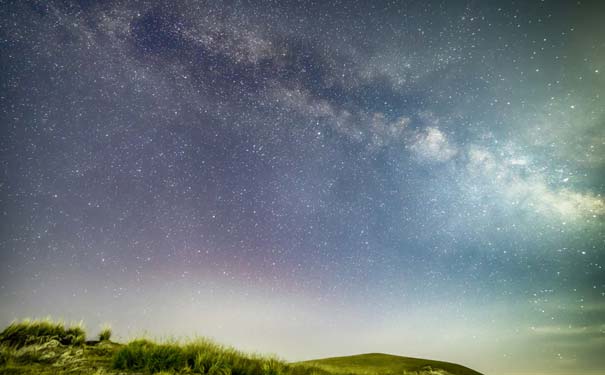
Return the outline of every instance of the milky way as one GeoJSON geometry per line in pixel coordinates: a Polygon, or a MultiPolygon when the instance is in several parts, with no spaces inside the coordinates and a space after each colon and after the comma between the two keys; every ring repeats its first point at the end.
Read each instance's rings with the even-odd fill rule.
{"type": "Polygon", "coordinates": [[[84,321],[93,333],[106,321],[123,340],[145,333],[154,337],[205,335],[246,350],[276,353],[290,361],[370,351],[455,361],[489,374],[601,374],[605,366],[605,148],[605,4],[599,2],[545,1],[276,2],[128,1],[0,1],[0,83],[1,163],[0,321],[5,325],[14,318],[51,316],[84,321]]]}

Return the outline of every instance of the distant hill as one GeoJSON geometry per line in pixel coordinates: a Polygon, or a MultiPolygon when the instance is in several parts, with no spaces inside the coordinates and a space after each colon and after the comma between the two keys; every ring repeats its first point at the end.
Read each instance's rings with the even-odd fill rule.
{"type": "Polygon", "coordinates": [[[316,367],[331,373],[368,375],[379,374],[391,374],[396,375],[411,374],[444,375],[482,375],[481,373],[460,365],[446,362],[431,360],[414,358],[378,353],[367,354],[311,360],[296,363],[302,365],[316,367]]]}

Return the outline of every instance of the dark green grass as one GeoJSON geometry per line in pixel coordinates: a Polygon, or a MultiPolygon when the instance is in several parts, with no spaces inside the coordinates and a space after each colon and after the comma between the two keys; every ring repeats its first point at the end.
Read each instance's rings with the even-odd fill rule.
{"type": "Polygon", "coordinates": [[[442,370],[454,375],[481,375],[480,373],[463,366],[451,363],[439,361],[407,357],[378,353],[370,353],[358,355],[341,357],[336,357],[300,362],[298,364],[317,367],[331,373],[346,374],[414,374],[418,373],[442,370]]]}
{"type": "Polygon", "coordinates": [[[108,326],[104,326],[98,335],[99,341],[106,341],[110,340],[112,333],[112,331],[110,327],[108,326]]]}
{"type": "Polygon", "coordinates": [[[141,371],[153,373],[161,371],[178,371],[189,373],[216,375],[276,375],[285,374],[288,370],[288,365],[284,362],[274,358],[248,355],[234,349],[224,347],[205,339],[199,339],[193,341],[182,343],[175,342],[157,343],[147,340],[135,340],[120,348],[113,357],[113,368],[121,370],[128,370],[141,371]]]}
{"type": "Polygon", "coordinates": [[[0,333],[0,344],[16,348],[20,348],[29,345],[42,344],[54,339],[63,345],[82,345],[86,339],[86,335],[84,329],[79,325],[66,326],[63,322],[55,322],[48,319],[46,320],[24,320],[20,322],[13,322],[0,333]]]}

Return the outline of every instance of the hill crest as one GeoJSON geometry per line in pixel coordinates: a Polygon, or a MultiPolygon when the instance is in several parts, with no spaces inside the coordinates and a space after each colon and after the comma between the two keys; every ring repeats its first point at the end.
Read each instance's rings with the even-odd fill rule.
{"type": "Polygon", "coordinates": [[[298,363],[312,366],[335,373],[376,374],[394,374],[417,373],[452,375],[482,375],[481,373],[464,366],[449,362],[402,356],[384,353],[365,353],[355,355],[325,358],[302,361],[298,363]]]}

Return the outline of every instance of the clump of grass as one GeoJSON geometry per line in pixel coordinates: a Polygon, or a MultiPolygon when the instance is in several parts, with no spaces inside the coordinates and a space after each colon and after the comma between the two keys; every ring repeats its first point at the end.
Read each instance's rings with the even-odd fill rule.
{"type": "Polygon", "coordinates": [[[213,375],[281,375],[286,373],[287,365],[283,362],[273,358],[266,358],[258,356],[250,356],[230,348],[226,348],[207,340],[197,340],[182,344],[176,342],[158,343],[140,339],[131,342],[122,347],[113,355],[113,369],[124,370],[143,371],[153,373],[164,371],[173,371],[198,374],[213,375]]]}
{"type": "Polygon", "coordinates": [[[101,330],[98,336],[99,337],[99,341],[106,341],[110,340],[112,334],[112,330],[110,326],[108,325],[104,325],[101,330]]]}
{"type": "Polygon", "coordinates": [[[13,322],[0,333],[0,344],[6,345],[12,347],[19,348],[30,345],[41,344],[54,340],[64,345],[82,345],[86,339],[86,335],[84,329],[79,325],[66,326],[63,322],[54,322],[49,319],[44,320],[24,320],[20,322],[13,322]]]}
{"type": "Polygon", "coordinates": [[[285,373],[286,371],[286,367],[284,363],[274,358],[269,358],[262,361],[262,371],[264,375],[280,375],[285,373]]]}

